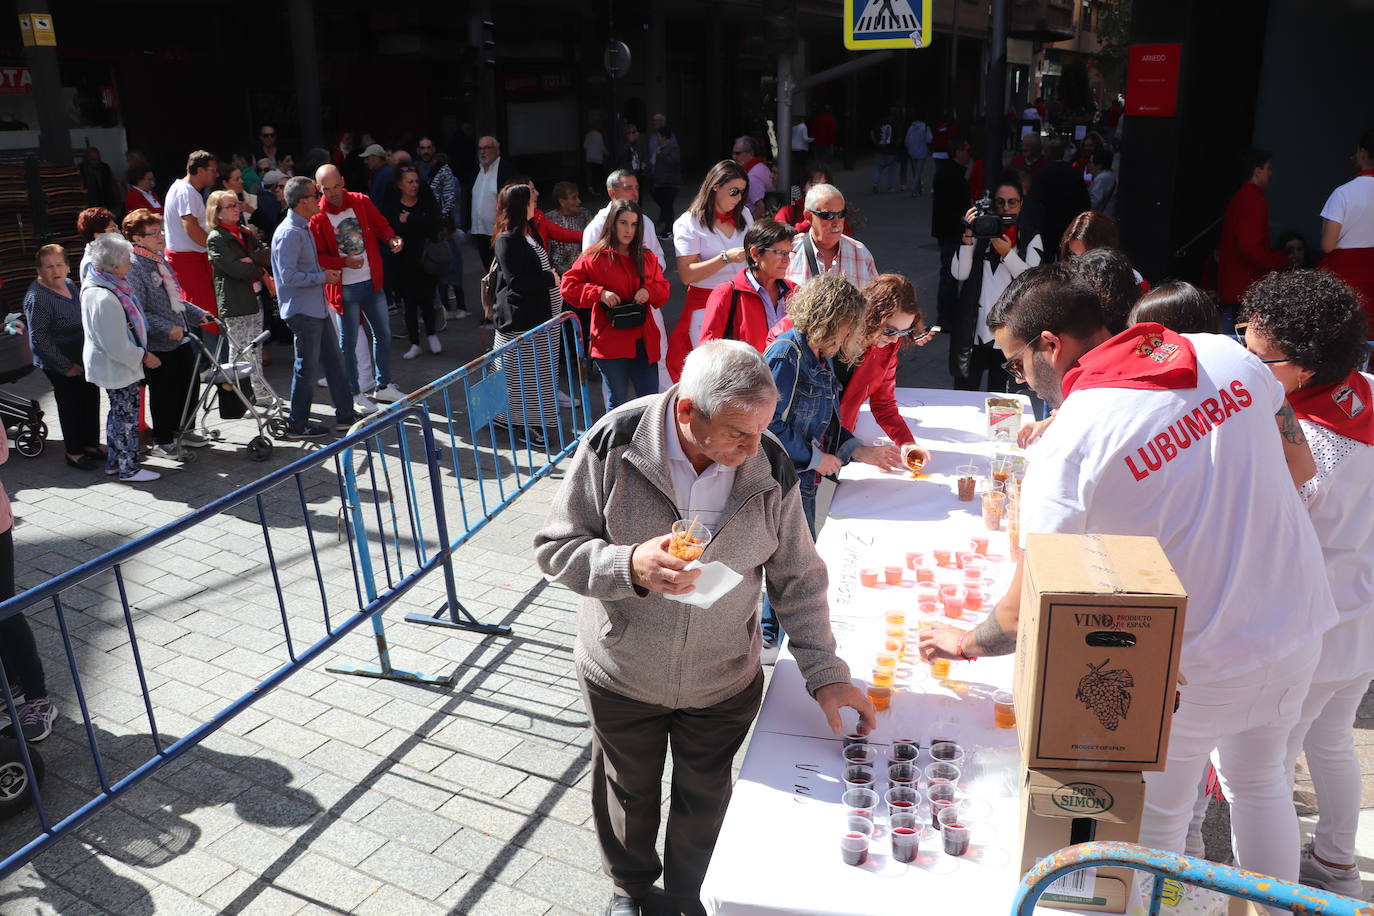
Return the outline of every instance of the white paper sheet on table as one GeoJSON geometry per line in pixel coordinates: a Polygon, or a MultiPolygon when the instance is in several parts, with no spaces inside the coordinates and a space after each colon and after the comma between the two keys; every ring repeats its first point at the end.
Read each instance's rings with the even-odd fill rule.
{"type": "MultiPolygon", "coordinates": [[[[921,664],[909,689],[897,691],[871,739],[884,745],[903,730],[925,740],[928,723],[941,719],[957,723],[962,744],[976,753],[971,769],[981,795],[992,808],[993,840],[960,860],[923,848],[919,861],[909,866],[888,860],[885,840],[876,841],[871,864],[857,869],[839,860],[841,746],[808,693],[794,661],[785,651],[777,663],[701,895],[712,916],[764,916],[768,914],[886,914],[915,911],[978,914],[1008,913],[1020,875],[1016,854],[1019,835],[1019,760],[1014,733],[992,725],[991,690],[1011,686],[1013,667],[1011,656],[952,663],[950,679],[935,683],[921,664]]],[[[913,590],[908,587],[862,588],[857,583],[858,567],[900,562],[905,550],[966,546],[970,537],[988,535],[975,503],[959,503],[955,484],[957,466],[977,459],[984,470],[995,445],[987,440],[982,393],[898,388],[898,402],[919,440],[933,451],[926,480],[885,473],[854,462],[845,468],[817,547],[829,568],[832,624],[839,648],[859,684],[863,684],[882,633],[882,613],[892,608],[915,614],[913,590]]],[[[1004,558],[999,589],[1010,579],[1006,532],[991,533],[991,552],[1004,558]]],[[[855,431],[869,441],[883,434],[865,409],[855,431]]],[[[1063,916],[1066,911],[1037,908],[1038,915],[1063,916]]],[[[989,607],[1001,593],[986,595],[989,607]]]]}

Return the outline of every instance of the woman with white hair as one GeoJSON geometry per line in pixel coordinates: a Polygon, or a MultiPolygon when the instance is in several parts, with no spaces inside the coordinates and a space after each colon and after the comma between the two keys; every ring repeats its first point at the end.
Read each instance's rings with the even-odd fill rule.
{"type": "Polygon", "coordinates": [[[131,267],[133,246],[119,235],[103,234],[95,237],[87,247],[92,269],[81,287],[81,309],[84,334],[83,363],[87,379],[107,392],[109,404],[106,425],[107,455],[105,473],[130,483],[157,480],[160,474],[138,467],[139,440],[137,428],[140,386],[144,377],[144,368],[157,368],[161,361],[148,349],[145,317],[127,279],[131,267]]]}

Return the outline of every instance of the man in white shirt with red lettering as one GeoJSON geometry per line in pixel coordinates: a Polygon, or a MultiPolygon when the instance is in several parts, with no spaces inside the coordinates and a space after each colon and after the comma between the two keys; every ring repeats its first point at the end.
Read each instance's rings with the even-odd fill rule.
{"type": "MultiPolygon", "coordinates": [[[[1281,387],[1260,361],[1224,335],[1179,335],[1157,324],[1139,324],[1112,338],[1104,326],[1097,298],[1059,264],[1027,270],[1008,287],[987,320],[1013,378],[1026,380],[1059,413],[1032,453],[1021,497],[1022,530],[1027,533],[1096,533],[1155,536],[1167,554],[1189,596],[1182,663],[1181,703],[1173,721],[1167,769],[1145,775],[1147,788],[1140,843],[1182,853],[1200,773],[1212,753],[1232,808],[1233,845],[1241,867],[1294,881],[1298,875],[1299,833],[1286,772],[1284,740],[1299,716],[1325,633],[1337,620],[1317,538],[1293,484],[1284,450],[1306,451],[1305,440],[1281,387]]],[[[1019,568],[1012,588],[985,622],[967,634],[943,627],[921,640],[925,657],[973,657],[1014,651],[1021,580],[1019,568]]]]}

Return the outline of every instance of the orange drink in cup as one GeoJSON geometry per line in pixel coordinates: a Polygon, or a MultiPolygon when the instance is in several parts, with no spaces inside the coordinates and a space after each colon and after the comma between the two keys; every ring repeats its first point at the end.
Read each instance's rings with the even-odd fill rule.
{"type": "Polygon", "coordinates": [[[1016,719],[1012,692],[1005,690],[995,692],[992,698],[994,706],[994,723],[997,728],[1004,729],[1011,729],[1016,727],[1016,719]]]}
{"type": "Polygon", "coordinates": [[[876,568],[861,568],[858,573],[860,584],[865,587],[877,587],[879,572],[876,568]]]}
{"type": "Polygon", "coordinates": [[[885,711],[889,709],[893,688],[889,686],[870,685],[868,689],[868,697],[877,711],[885,711]]]}
{"type": "Polygon", "coordinates": [[[876,686],[892,688],[894,681],[894,668],[890,667],[874,667],[872,670],[871,683],[876,686]]]}
{"type": "Polygon", "coordinates": [[[900,626],[904,626],[906,622],[906,615],[899,611],[890,611],[885,616],[885,623],[887,627],[900,626]]]}
{"type": "Polygon", "coordinates": [[[941,658],[932,660],[929,665],[932,677],[938,680],[943,680],[948,678],[950,674],[950,660],[941,658]]]}
{"type": "Polygon", "coordinates": [[[699,559],[712,537],[711,531],[695,520],[696,519],[674,521],[670,537],[669,553],[678,558],[689,562],[699,559]]]}
{"type": "Polygon", "coordinates": [[[896,665],[900,658],[900,653],[885,650],[878,653],[875,658],[875,666],[884,668],[895,669],[896,665]]]}
{"type": "Polygon", "coordinates": [[[884,580],[887,585],[892,586],[901,586],[903,578],[904,567],[899,565],[889,565],[884,567],[884,580]]]}

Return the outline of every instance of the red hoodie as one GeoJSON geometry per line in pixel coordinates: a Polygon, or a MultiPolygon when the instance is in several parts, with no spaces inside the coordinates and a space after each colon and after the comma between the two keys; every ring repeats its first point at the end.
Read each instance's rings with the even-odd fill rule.
{"type": "Polygon", "coordinates": [[[1247,179],[1234,194],[1225,212],[1219,249],[1218,274],[1218,293],[1220,304],[1225,306],[1238,304],[1251,284],[1271,271],[1286,268],[1289,261],[1284,253],[1273,250],[1270,241],[1269,210],[1263,189],[1247,179]]]}
{"type": "MultiPolygon", "coordinates": [[[[344,191],[344,207],[332,208],[325,197],[321,196],[322,210],[309,219],[309,228],[316,244],[318,261],[322,269],[343,269],[346,258],[340,254],[334,227],[327,214],[331,212],[338,213],[351,208],[359,222],[363,236],[368,265],[374,291],[383,289],[383,267],[379,243],[397,235],[367,195],[358,192],[344,191]]],[[[336,312],[343,313],[342,284],[325,284],[326,300],[336,312]]]]}

